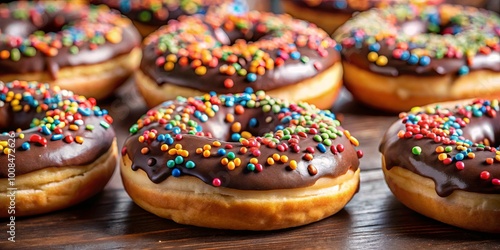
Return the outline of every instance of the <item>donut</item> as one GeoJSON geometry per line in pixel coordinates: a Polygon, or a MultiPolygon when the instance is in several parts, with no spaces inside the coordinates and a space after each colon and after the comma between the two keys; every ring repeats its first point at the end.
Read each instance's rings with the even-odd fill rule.
{"type": "Polygon", "coordinates": [[[91,0],[91,4],[105,4],[112,8],[117,9],[133,21],[140,33],[144,37],[155,31],[161,26],[167,24],[169,20],[176,19],[183,15],[205,14],[209,12],[213,14],[228,11],[236,14],[246,12],[247,9],[245,1],[241,0],[91,0]]]}
{"type": "Polygon", "coordinates": [[[354,149],[360,142],[347,131],[343,129],[333,113],[305,103],[294,103],[268,96],[262,91],[225,95],[207,94],[198,97],[180,98],[165,102],[147,112],[130,129],[130,134],[122,149],[121,174],[125,189],[137,205],[161,217],[171,219],[178,223],[214,228],[242,230],[270,230],[300,226],[323,219],[341,210],[357,191],[359,183],[359,160],[363,155],[362,151],[354,149]]]}
{"type": "Polygon", "coordinates": [[[426,104],[479,97],[486,98],[493,98],[500,95],[500,17],[495,13],[477,8],[452,5],[444,5],[419,8],[400,5],[383,10],[373,9],[359,14],[337,30],[334,36],[342,46],[345,85],[360,102],[379,109],[395,112],[408,110],[415,106],[421,106],[426,104]]]}
{"type": "Polygon", "coordinates": [[[365,11],[372,8],[384,8],[391,5],[400,3],[425,4],[433,5],[442,3],[445,0],[281,0],[282,5],[284,12],[289,14],[296,18],[306,20],[315,24],[330,34],[352,17],[354,13],[365,11]]]}
{"type": "Polygon", "coordinates": [[[0,82],[0,217],[25,216],[40,214],[62,209],[78,203],[94,195],[102,190],[112,175],[118,163],[118,151],[114,131],[111,125],[113,120],[107,113],[107,111],[96,106],[96,99],[84,97],[45,83],[20,81],[0,82]]]}
{"type": "Polygon", "coordinates": [[[277,15],[270,13],[252,11],[245,15],[207,15],[203,17],[185,16],[178,21],[171,22],[146,38],[143,44],[143,56],[139,70],[135,75],[137,86],[150,108],[166,100],[174,99],[178,96],[197,96],[212,91],[224,94],[244,92],[248,88],[265,91],[271,96],[292,101],[306,101],[324,109],[331,107],[341,86],[342,70],[339,52],[340,46],[323,31],[306,22],[294,19],[287,15],[277,15]]]}
{"type": "Polygon", "coordinates": [[[401,113],[400,119],[389,128],[380,145],[385,179],[393,194],[406,206],[426,216],[451,225],[472,230],[500,233],[500,225],[497,220],[500,216],[500,153],[499,140],[500,130],[499,99],[477,99],[464,101],[454,105],[447,103],[414,108],[408,113],[401,113]]]}
{"type": "Polygon", "coordinates": [[[7,4],[0,4],[0,69],[0,80],[5,82],[20,80],[46,82],[70,91],[99,99],[106,97],[112,93],[114,89],[124,82],[139,65],[141,53],[140,44],[140,35],[130,21],[105,6],[97,7],[89,7],[84,5],[52,1],[54,2],[14,2],[7,4]]]}

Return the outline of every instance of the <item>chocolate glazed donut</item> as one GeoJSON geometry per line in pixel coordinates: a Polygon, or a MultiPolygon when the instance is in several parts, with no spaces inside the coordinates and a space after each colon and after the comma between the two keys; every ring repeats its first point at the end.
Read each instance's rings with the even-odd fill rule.
{"type": "Polygon", "coordinates": [[[373,9],[359,14],[337,30],[334,35],[335,39],[342,44],[342,50],[345,84],[356,99],[370,106],[390,111],[405,111],[417,106],[433,103],[479,97],[492,99],[500,94],[500,17],[494,12],[468,7],[452,5],[429,6],[422,8],[399,5],[383,9],[373,9]]]}
{"type": "Polygon", "coordinates": [[[269,97],[259,91],[257,94],[216,95],[168,101],[149,111],[131,129],[131,135],[126,141],[122,151],[122,177],[126,190],[135,202],[148,211],[180,223],[219,228],[255,230],[269,230],[304,225],[334,214],[348,202],[358,187],[359,162],[362,152],[354,149],[358,142],[349,132],[340,127],[333,114],[328,111],[321,111],[305,103],[295,104],[269,97]]]}
{"type": "Polygon", "coordinates": [[[500,226],[497,219],[500,215],[500,150],[499,146],[500,128],[499,104],[498,99],[469,101],[451,108],[431,105],[423,108],[416,108],[407,114],[402,114],[402,118],[391,127],[385,135],[380,146],[380,150],[383,155],[383,169],[389,186],[398,199],[411,208],[427,216],[452,225],[474,230],[492,232],[500,232],[500,226]]]}
{"type": "Polygon", "coordinates": [[[41,3],[23,2],[14,2],[0,5],[0,66],[2,70],[0,74],[0,81],[12,81],[17,79],[47,82],[83,95],[91,96],[95,98],[102,98],[108,95],[127,78],[140,63],[140,36],[130,21],[115,11],[111,11],[105,6],[98,7],[60,2],[41,3]]]}
{"type": "Polygon", "coordinates": [[[52,88],[46,83],[15,81],[7,83],[0,82],[0,217],[13,216],[24,216],[44,213],[68,207],[86,199],[103,189],[114,171],[117,163],[117,149],[114,130],[110,126],[112,119],[105,110],[98,107],[93,98],[88,99],[57,87],[52,88]],[[15,188],[15,214],[7,214],[10,196],[8,194],[15,188]]]}
{"type": "Polygon", "coordinates": [[[293,101],[306,101],[322,108],[330,108],[340,88],[342,72],[337,43],[323,31],[304,21],[293,19],[286,15],[277,15],[269,13],[251,12],[243,16],[228,15],[214,16],[216,15],[182,17],[179,21],[173,21],[145,39],[143,47],[143,57],[139,71],[136,75],[137,85],[149,106],[155,106],[165,100],[174,99],[177,95],[186,96],[200,95],[210,91],[221,93],[242,93],[248,88],[255,90],[265,90],[269,95],[293,101]]]}

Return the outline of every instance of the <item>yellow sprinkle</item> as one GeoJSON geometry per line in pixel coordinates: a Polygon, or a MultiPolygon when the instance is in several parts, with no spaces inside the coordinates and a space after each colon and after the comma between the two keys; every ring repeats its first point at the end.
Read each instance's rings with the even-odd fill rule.
{"type": "Polygon", "coordinates": [[[438,159],[441,161],[442,161],[448,158],[447,154],[446,153],[442,153],[438,155],[438,159]]]}
{"type": "Polygon", "coordinates": [[[180,144],[176,144],[175,147],[175,149],[182,149],[182,145],[180,144]]]}
{"type": "Polygon", "coordinates": [[[438,153],[443,153],[444,151],[444,147],[443,146],[439,146],[435,148],[437,149],[435,151],[438,153]]]}
{"type": "Polygon", "coordinates": [[[276,153],[272,155],[273,160],[275,161],[279,161],[280,159],[280,155],[276,153]]]}
{"type": "Polygon", "coordinates": [[[216,147],[220,147],[221,145],[222,144],[218,141],[215,141],[211,144],[216,147]]]}
{"type": "Polygon", "coordinates": [[[165,150],[166,152],[169,148],[167,144],[162,144],[161,147],[161,151],[165,152],[165,150]]]}
{"type": "Polygon", "coordinates": [[[379,66],[383,66],[387,65],[388,61],[387,57],[382,55],[381,57],[380,55],[376,61],[376,64],[379,66]]]}
{"type": "Polygon", "coordinates": [[[203,152],[203,156],[206,158],[210,157],[211,156],[211,152],[208,150],[204,150],[203,152]]]}
{"type": "Polygon", "coordinates": [[[240,158],[236,158],[233,160],[236,167],[239,167],[241,164],[241,159],[240,158]]]}
{"type": "Polygon", "coordinates": [[[11,149],[9,148],[4,148],[3,151],[4,154],[8,155],[10,153],[11,149]]]}
{"type": "Polygon", "coordinates": [[[250,163],[255,164],[259,163],[258,162],[258,159],[256,158],[251,158],[250,161],[250,163]]]}
{"type": "Polygon", "coordinates": [[[234,170],[235,168],[235,163],[233,162],[229,162],[227,165],[228,170],[234,170]]]}
{"type": "Polygon", "coordinates": [[[267,162],[269,165],[273,165],[275,162],[273,158],[269,157],[268,159],[267,157],[267,162]]]}
{"type": "Polygon", "coordinates": [[[22,133],[20,133],[18,137],[21,139],[24,139],[25,135],[22,133]]]}
{"type": "Polygon", "coordinates": [[[76,136],[75,139],[76,142],[80,144],[82,144],[84,140],[83,137],[79,136],[76,136]]]}
{"type": "Polygon", "coordinates": [[[292,170],[296,170],[297,168],[297,162],[295,160],[291,160],[290,163],[290,167],[292,170]]]}
{"type": "Polygon", "coordinates": [[[225,158],[221,159],[221,164],[225,166],[225,164],[226,166],[229,162],[228,158],[225,158]]]}
{"type": "Polygon", "coordinates": [[[79,129],[78,125],[74,124],[71,124],[69,127],[70,130],[77,131],[79,129]]]}
{"type": "Polygon", "coordinates": [[[355,146],[359,146],[359,142],[355,137],[351,136],[349,139],[349,140],[351,143],[352,144],[355,146]]]}
{"type": "Polygon", "coordinates": [[[166,61],[174,63],[177,62],[177,56],[174,54],[170,54],[166,56],[166,61]]]}
{"type": "Polygon", "coordinates": [[[170,71],[174,69],[175,65],[173,62],[169,61],[165,63],[164,66],[164,70],[166,71],[170,71]]]}
{"type": "Polygon", "coordinates": [[[4,147],[0,145],[0,151],[3,151],[4,147]]]}
{"type": "Polygon", "coordinates": [[[206,143],[203,147],[203,150],[210,150],[211,148],[211,146],[207,144],[206,143]]]}
{"type": "Polygon", "coordinates": [[[197,153],[195,154],[199,154],[203,153],[203,149],[201,148],[196,148],[195,152],[197,153]]]}
{"type": "Polygon", "coordinates": [[[241,132],[242,139],[243,138],[248,139],[252,137],[252,134],[251,133],[247,131],[245,131],[241,132]]]}
{"type": "Polygon", "coordinates": [[[168,150],[168,154],[171,155],[176,155],[177,153],[177,149],[173,148],[173,149],[168,150]]]}
{"type": "Polygon", "coordinates": [[[5,147],[7,147],[8,143],[8,141],[0,141],[0,146],[5,147]]]}
{"type": "Polygon", "coordinates": [[[195,69],[195,74],[200,75],[205,75],[207,71],[207,70],[205,66],[200,66],[195,69]]]}
{"type": "Polygon", "coordinates": [[[496,155],[495,158],[496,161],[500,161],[500,155],[496,155]]]}
{"type": "Polygon", "coordinates": [[[378,57],[379,57],[377,53],[372,51],[373,52],[369,52],[367,56],[367,57],[370,62],[374,62],[377,61],[378,57]]]}
{"type": "Polygon", "coordinates": [[[179,154],[185,158],[189,156],[189,151],[185,150],[182,150],[181,154],[179,154]]]}
{"type": "Polygon", "coordinates": [[[288,156],[284,155],[283,154],[280,158],[280,161],[284,163],[288,162],[289,158],[288,160],[288,156]]]}

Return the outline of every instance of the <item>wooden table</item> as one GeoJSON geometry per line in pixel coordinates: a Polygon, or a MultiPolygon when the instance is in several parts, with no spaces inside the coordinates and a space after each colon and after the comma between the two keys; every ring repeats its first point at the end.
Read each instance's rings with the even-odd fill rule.
{"type": "MultiPolygon", "coordinates": [[[[403,249],[470,248],[489,249],[500,248],[500,236],[464,230],[443,224],[420,215],[407,208],[395,199],[384,182],[378,148],[379,141],[384,131],[397,117],[393,114],[385,114],[365,108],[353,101],[348,92],[344,90],[333,110],[340,115],[344,126],[353,132],[360,142],[365,155],[361,160],[361,189],[345,208],[335,215],[313,224],[295,228],[268,232],[234,231],[209,229],[183,225],[155,216],[135,205],[123,189],[118,170],[102,193],[84,203],[68,209],[44,215],[16,219],[16,243],[7,242],[6,225],[2,222],[0,249],[51,248],[83,248],[96,249],[125,248],[129,249],[148,248],[245,248],[269,249],[314,248],[343,249],[360,248],[403,249]]],[[[129,82],[112,98],[103,104],[115,118],[114,126],[118,133],[120,146],[128,133],[128,128],[146,109],[141,98],[136,94],[134,86],[129,82]]]]}

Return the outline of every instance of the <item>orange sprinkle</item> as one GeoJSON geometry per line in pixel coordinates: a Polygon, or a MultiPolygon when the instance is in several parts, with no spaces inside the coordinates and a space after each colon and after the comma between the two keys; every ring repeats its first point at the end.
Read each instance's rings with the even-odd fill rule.
{"type": "Polygon", "coordinates": [[[288,162],[289,158],[287,157],[289,156],[283,155],[280,157],[280,161],[284,163],[288,162]]]}
{"type": "Polygon", "coordinates": [[[216,147],[220,147],[221,146],[221,142],[217,141],[213,141],[215,142],[212,142],[212,145],[216,147]]]}
{"type": "Polygon", "coordinates": [[[204,152],[203,150],[203,156],[206,158],[210,157],[211,153],[209,150],[205,150],[204,152]]]}
{"type": "Polygon", "coordinates": [[[227,169],[230,170],[234,170],[235,168],[235,163],[233,162],[229,162],[227,165],[227,169]]]}
{"type": "Polygon", "coordinates": [[[211,148],[212,147],[208,144],[206,144],[203,146],[203,150],[210,150],[211,148]]]}
{"type": "Polygon", "coordinates": [[[272,155],[272,157],[274,160],[275,161],[279,161],[280,159],[280,155],[276,153],[272,155]]]}
{"type": "Polygon", "coordinates": [[[226,121],[229,122],[233,122],[234,120],[234,115],[229,113],[226,115],[226,121]]]}
{"type": "Polygon", "coordinates": [[[244,112],[245,111],[243,106],[241,105],[236,105],[235,108],[235,113],[239,115],[243,114],[244,112]]]}
{"type": "Polygon", "coordinates": [[[165,150],[166,152],[169,148],[167,144],[162,144],[161,147],[161,151],[165,152],[165,150]]]}
{"type": "Polygon", "coordinates": [[[236,122],[232,124],[231,128],[232,132],[239,133],[241,130],[241,123],[237,122],[236,122]]]}
{"type": "Polygon", "coordinates": [[[82,144],[84,140],[83,137],[79,136],[76,136],[75,139],[76,142],[80,144],[82,144]]]}
{"type": "Polygon", "coordinates": [[[297,162],[295,160],[291,160],[290,163],[290,167],[292,170],[296,170],[297,168],[297,162]]]}
{"type": "Polygon", "coordinates": [[[221,159],[221,164],[225,166],[225,164],[226,166],[229,162],[228,158],[225,158],[221,159]]]}
{"type": "Polygon", "coordinates": [[[447,154],[446,153],[442,153],[438,155],[438,159],[441,161],[442,161],[448,158],[447,154]]]}

